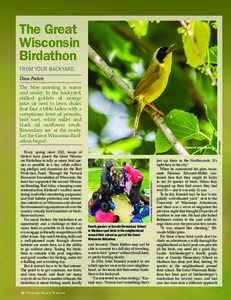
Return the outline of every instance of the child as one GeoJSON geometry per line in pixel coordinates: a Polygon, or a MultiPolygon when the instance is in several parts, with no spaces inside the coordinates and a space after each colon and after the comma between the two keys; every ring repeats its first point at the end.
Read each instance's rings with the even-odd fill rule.
{"type": "Polygon", "coordinates": [[[138,203],[134,205],[134,209],[131,214],[134,215],[130,222],[135,223],[148,223],[150,222],[149,209],[149,198],[141,196],[140,203],[138,203]]]}
{"type": "Polygon", "coordinates": [[[125,176],[126,176],[126,182],[125,189],[124,190],[127,196],[129,195],[131,188],[131,177],[127,172],[125,176]]]}
{"type": "Polygon", "coordinates": [[[100,201],[101,196],[99,192],[100,191],[95,191],[92,195],[91,199],[88,202],[88,211],[91,216],[95,216],[95,214],[100,208],[102,203],[101,199],[100,201]]]}
{"type": "Polygon", "coordinates": [[[123,166],[124,170],[130,175],[130,179],[132,183],[134,183],[138,184],[139,188],[139,190],[140,190],[142,182],[144,177],[142,173],[139,171],[133,168],[125,162],[124,161],[123,166]]]}
{"type": "Polygon", "coordinates": [[[114,223],[119,221],[119,216],[114,214],[114,213],[110,211],[110,207],[109,203],[105,202],[103,204],[102,202],[101,208],[96,212],[95,217],[95,222],[100,223],[114,223]]]}
{"type": "Polygon", "coordinates": [[[123,168],[120,170],[119,177],[119,182],[121,193],[125,192],[126,184],[126,180],[127,182],[126,177],[126,172],[123,168]]]}
{"type": "Polygon", "coordinates": [[[99,190],[99,192],[101,195],[101,201],[102,203],[105,202],[109,203],[111,211],[112,210],[116,209],[115,208],[115,204],[112,199],[111,196],[111,194],[109,190],[109,186],[107,182],[106,182],[102,184],[99,190]]]}
{"type": "Polygon", "coordinates": [[[115,168],[112,169],[111,182],[111,187],[112,195],[114,192],[117,196],[119,193],[119,182],[117,173],[117,169],[115,168]]]}
{"type": "Polygon", "coordinates": [[[130,191],[128,195],[128,200],[133,207],[134,207],[135,204],[139,204],[141,199],[141,194],[140,196],[139,188],[138,184],[134,183],[133,183],[131,187],[130,191]]]}
{"type": "Polygon", "coordinates": [[[112,170],[111,180],[112,188],[112,192],[116,194],[117,195],[118,195],[124,191],[123,187],[120,186],[120,178],[117,173],[117,169],[115,168],[113,169],[112,170]]]}
{"type": "Polygon", "coordinates": [[[111,187],[111,174],[110,176],[111,169],[113,166],[112,160],[111,162],[110,160],[106,162],[104,166],[104,170],[102,172],[100,181],[100,185],[105,184],[107,182],[109,186],[109,191],[111,187]]]}

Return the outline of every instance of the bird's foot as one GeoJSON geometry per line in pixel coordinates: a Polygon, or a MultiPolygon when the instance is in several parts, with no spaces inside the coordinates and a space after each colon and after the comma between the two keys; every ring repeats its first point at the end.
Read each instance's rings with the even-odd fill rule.
{"type": "Polygon", "coordinates": [[[151,115],[152,118],[159,117],[164,117],[165,116],[163,112],[159,111],[154,111],[151,115]]]}
{"type": "Polygon", "coordinates": [[[152,117],[159,116],[160,117],[164,117],[164,113],[157,109],[154,104],[150,103],[147,104],[154,110],[154,114],[153,112],[152,117]]]}

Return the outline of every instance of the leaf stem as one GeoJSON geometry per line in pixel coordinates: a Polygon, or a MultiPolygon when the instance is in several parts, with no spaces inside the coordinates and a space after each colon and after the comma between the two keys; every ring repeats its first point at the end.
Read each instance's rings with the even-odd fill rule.
{"type": "Polygon", "coordinates": [[[199,134],[200,132],[200,136],[201,135],[207,140],[210,142],[211,142],[211,138],[210,138],[204,133],[200,131],[199,134]]]}
{"type": "MultiPolygon", "coordinates": [[[[190,154],[193,155],[194,155],[199,152],[203,150],[209,148],[207,147],[211,145],[209,144],[206,145],[197,150],[190,154]]],[[[212,147],[214,151],[216,151],[217,154],[216,148],[215,150],[215,147],[212,147]]]]}

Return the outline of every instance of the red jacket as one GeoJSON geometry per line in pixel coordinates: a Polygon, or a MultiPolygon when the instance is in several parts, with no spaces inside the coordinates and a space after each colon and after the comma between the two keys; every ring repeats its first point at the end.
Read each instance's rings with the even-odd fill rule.
{"type": "Polygon", "coordinates": [[[103,212],[100,208],[95,214],[95,222],[100,223],[111,223],[115,221],[116,219],[116,215],[112,212],[108,211],[110,212],[103,212]]]}
{"type": "Polygon", "coordinates": [[[133,182],[131,183],[137,183],[144,178],[144,177],[141,172],[137,170],[132,168],[132,167],[127,164],[124,166],[124,170],[131,176],[131,179],[129,179],[133,182]]]}

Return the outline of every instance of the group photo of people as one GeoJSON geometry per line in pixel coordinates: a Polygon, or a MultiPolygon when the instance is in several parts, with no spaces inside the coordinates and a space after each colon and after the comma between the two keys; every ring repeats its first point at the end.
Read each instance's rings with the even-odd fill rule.
{"type": "Polygon", "coordinates": [[[117,222],[122,223],[146,223],[150,222],[150,209],[149,205],[150,197],[149,174],[149,159],[120,159],[114,160],[106,159],[88,159],[88,190],[89,194],[88,205],[88,222],[105,223],[113,223],[117,222]]]}

